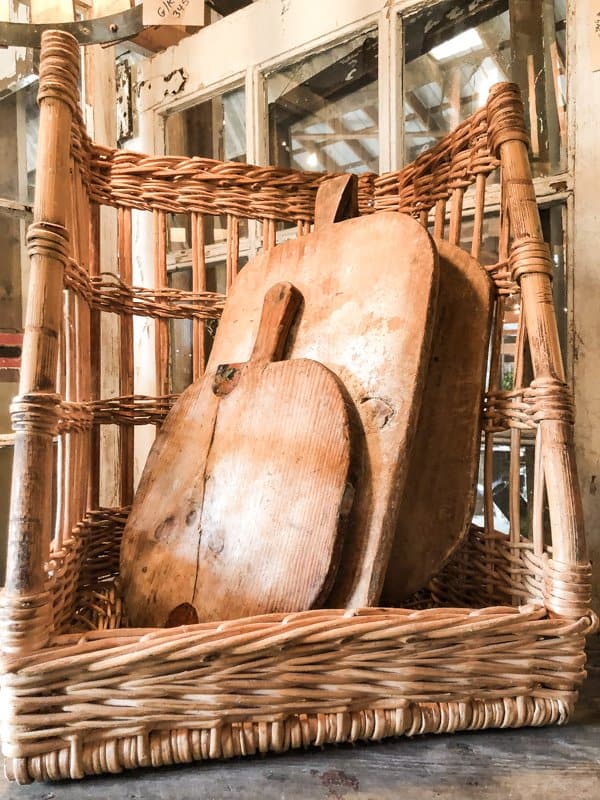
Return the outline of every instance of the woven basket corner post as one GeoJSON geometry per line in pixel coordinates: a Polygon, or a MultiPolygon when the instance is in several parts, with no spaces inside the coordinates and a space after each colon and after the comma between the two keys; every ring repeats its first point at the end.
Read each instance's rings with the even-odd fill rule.
{"type": "Polygon", "coordinates": [[[552,547],[551,557],[544,562],[543,598],[549,613],[577,620],[589,615],[591,625],[591,567],[588,560],[584,532],[583,511],[578,480],[573,433],[574,411],[572,392],[566,383],[552,294],[552,261],[548,244],[544,241],[528,157],[528,137],[524,127],[523,106],[519,89],[515,84],[500,84],[492,89],[487,106],[489,147],[501,162],[503,202],[511,237],[509,267],[512,281],[519,286],[534,378],[524,393],[537,428],[536,450],[541,474],[537,477],[539,494],[546,490],[549,511],[552,547]]]}
{"type": "Polygon", "coordinates": [[[69,34],[44,34],[40,73],[40,137],[34,222],[29,233],[31,278],[20,393],[13,406],[16,445],[11,510],[7,588],[2,596],[2,743],[7,775],[19,782],[73,778],[128,769],[391,736],[566,722],[584,676],[584,639],[596,622],[590,608],[590,583],[573,451],[572,405],[563,374],[550,289],[550,260],[543,240],[529,167],[521,101],[513,85],[498,85],[488,104],[400,172],[359,178],[360,214],[394,210],[414,215],[438,237],[459,245],[465,237],[464,193],[474,190],[471,255],[480,253],[486,181],[500,165],[502,177],[501,251],[499,263],[488,268],[498,290],[490,383],[485,414],[485,527],[473,529],[449,563],[406,609],[317,610],[166,629],[128,629],[118,586],[119,546],[133,491],[133,426],[161,423],[173,402],[169,381],[170,319],[192,320],[194,379],[203,373],[205,323],[219,317],[224,297],[206,290],[205,218],[226,215],[227,287],[238,269],[240,218],[262,222],[264,248],[275,245],[277,221],[294,222],[299,236],[309,234],[320,175],[172,156],[153,158],[91,144],[83,126],[77,100],[78,46],[69,34]],[[523,311],[518,340],[530,349],[535,381],[509,392],[497,389],[499,349],[506,298],[520,293],[523,311]],[[190,215],[192,291],[167,287],[166,225],[168,212],[190,215]],[[493,436],[498,430],[511,437],[511,535],[494,531],[492,510],[493,436]],[[155,330],[156,397],[133,394],[132,315],[146,317],[155,330]],[[517,514],[519,437],[524,428],[536,437],[533,538],[523,539],[517,514]],[[155,286],[142,289],[131,285],[132,208],[146,214],[154,240],[155,286]],[[100,315],[111,314],[119,331],[119,397],[100,397],[100,315]],[[119,427],[117,508],[100,508],[100,426],[119,427]],[[100,276],[100,205],[117,207],[118,276],[100,276]],[[543,497],[548,494],[552,549],[544,542],[543,497]]]}
{"type": "Polygon", "coordinates": [[[52,597],[48,591],[46,567],[50,557],[54,456],[53,440],[57,433],[61,409],[57,383],[59,340],[62,335],[63,296],[63,277],[71,252],[70,228],[71,188],[71,142],[65,131],[70,131],[78,108],[79,47],[72,36],[49,32],[44,35],[44,54],[40,64],[38,101],[40,105],[39,135],[41,144],[38,157],[34,217],[26,238],[31,263],[30,284],[19,391],[10,409],[15,437],[14,463],[9,525],[6,586],[1,599],[3,651],[11,653],[27,653],[47,643],[52,627],[52,597]]]}

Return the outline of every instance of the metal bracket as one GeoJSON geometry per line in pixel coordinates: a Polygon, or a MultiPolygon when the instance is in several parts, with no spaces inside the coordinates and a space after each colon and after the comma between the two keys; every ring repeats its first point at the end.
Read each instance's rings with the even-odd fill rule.
{"type": "Polygon", "coordinates": [[[13,47],[40,48],[42,33],[47,30],[62,30],[70,33],[76,38],[80,45],[105,44],[115,43],[132,37],[140,33],[144,28],[142,20],[142,6],[140,5],[123,12],[95,19],[72,22],[34,24],[6,22],[0,22],[0,47],[13,47]]]}

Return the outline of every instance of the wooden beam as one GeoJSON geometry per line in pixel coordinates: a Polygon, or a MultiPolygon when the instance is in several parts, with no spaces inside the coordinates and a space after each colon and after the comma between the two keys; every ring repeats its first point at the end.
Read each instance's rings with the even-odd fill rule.
{"type": "Polygon", "coordinates": [[[184,38],[200,30],[200,27],[194,26],[158,26],[154,27],[147,27],[131,40],[140,47],[152,52],[159,52],[179,43],[184,38]]]}
{"type": "Polygon", "coordinates": [[[405,75],[404,80],[405,92],[410,92],[414,90],[430,83],[436,83],[443,87],[444,79],[444,75],[439,65],[431,55],[428,53],[421,56],[413,62],[407,62],[405,69],[405,75]]]}
{"type": "Polygon", "coordinates": [[[73,0],[30,0],[30,4],[31,22],[35,23],[70,22],[74,22],[74,11],[73,0]]]}
{"type": "Polygon", "coordinates": [[[544,164],[558,164],[560,157],[560,136],[550,52],[544,45],[545,41],[550,41],[549,34],[555,33],[554,18],[548,19],[547,3],[542,0],[512,0],[509,7],[510,17],[512,60],[512,76],[521,88],[526,109],[530,111],[532,143],[538,147],[534,157],[544,164]]]}
{"type": "Polygon", "coordinates": [[[348,132],[349,131],[328,133],[295,133],[293,137],[297,142],[314,144],[318,142],[321,144],[327,144],[342,141],[346,142],[350,139],[355,140],[359,140],[363,138],[373,138],[378,136],[378,127],[372,127],[358,131],[348,132]]]}
{"type": "Polygon", "coordinates": [[[115,13],[119,13],[128,9],[134,6],[134,0],[92,0],[92,15],[95,19],[115,13]]]}
{"type": "Polygon", "coordinates": [[[435,109],[426,107],[418,98],[414,91],[406,91],[405,96],[406,100],[413,110],[418,118],[425,124],[428,130],[437,131],[439,130],[439,126],[433,116],[435,109]]]}

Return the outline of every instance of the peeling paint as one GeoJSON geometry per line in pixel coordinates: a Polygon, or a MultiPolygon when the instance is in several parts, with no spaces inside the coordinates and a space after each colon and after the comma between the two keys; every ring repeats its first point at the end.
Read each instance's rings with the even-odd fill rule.
{"type": "Polygon", "coordinates": [[[0,50],[0,96],[17,91],[31,81],[31,77],[34,71],[33,52],[31,49],[10,47],[5,50],[0,50]]]}
{"type": "Polygon", "coordinates": [[[188,78],[188,75],[183,68],[176,69],[162,78],[166,85],[163,92],[163,96],[175,95],[180,93],[184,88],[188,78]]]}

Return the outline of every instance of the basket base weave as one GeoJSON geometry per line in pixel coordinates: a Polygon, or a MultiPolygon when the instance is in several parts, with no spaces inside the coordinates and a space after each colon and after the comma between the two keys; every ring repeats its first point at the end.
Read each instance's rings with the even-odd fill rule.
{"type": "Polygon", "coordinates": [[[458,731],[563,724],[567,722],[576,698],[574,692],[568,699],[520,697],[458,702],[422,703],[409,702],[392,709],[366,709],[361,711],[288,716],[285,720],[269,722],[240,722],[212,728],[155,731],[148,735],[130,736],[80,745],[74,740],[71,746],[40,756],[5,759],[6,778],[25,784],[30,782],[81,778],[85,776],[120,772],[141,767],[156,767],[212,759],[222,759],[268,752],[284,752],[291,749],[362,740],[376,741],[387,737],[414,736],[429,733],[453,733],[458,731]]]}

